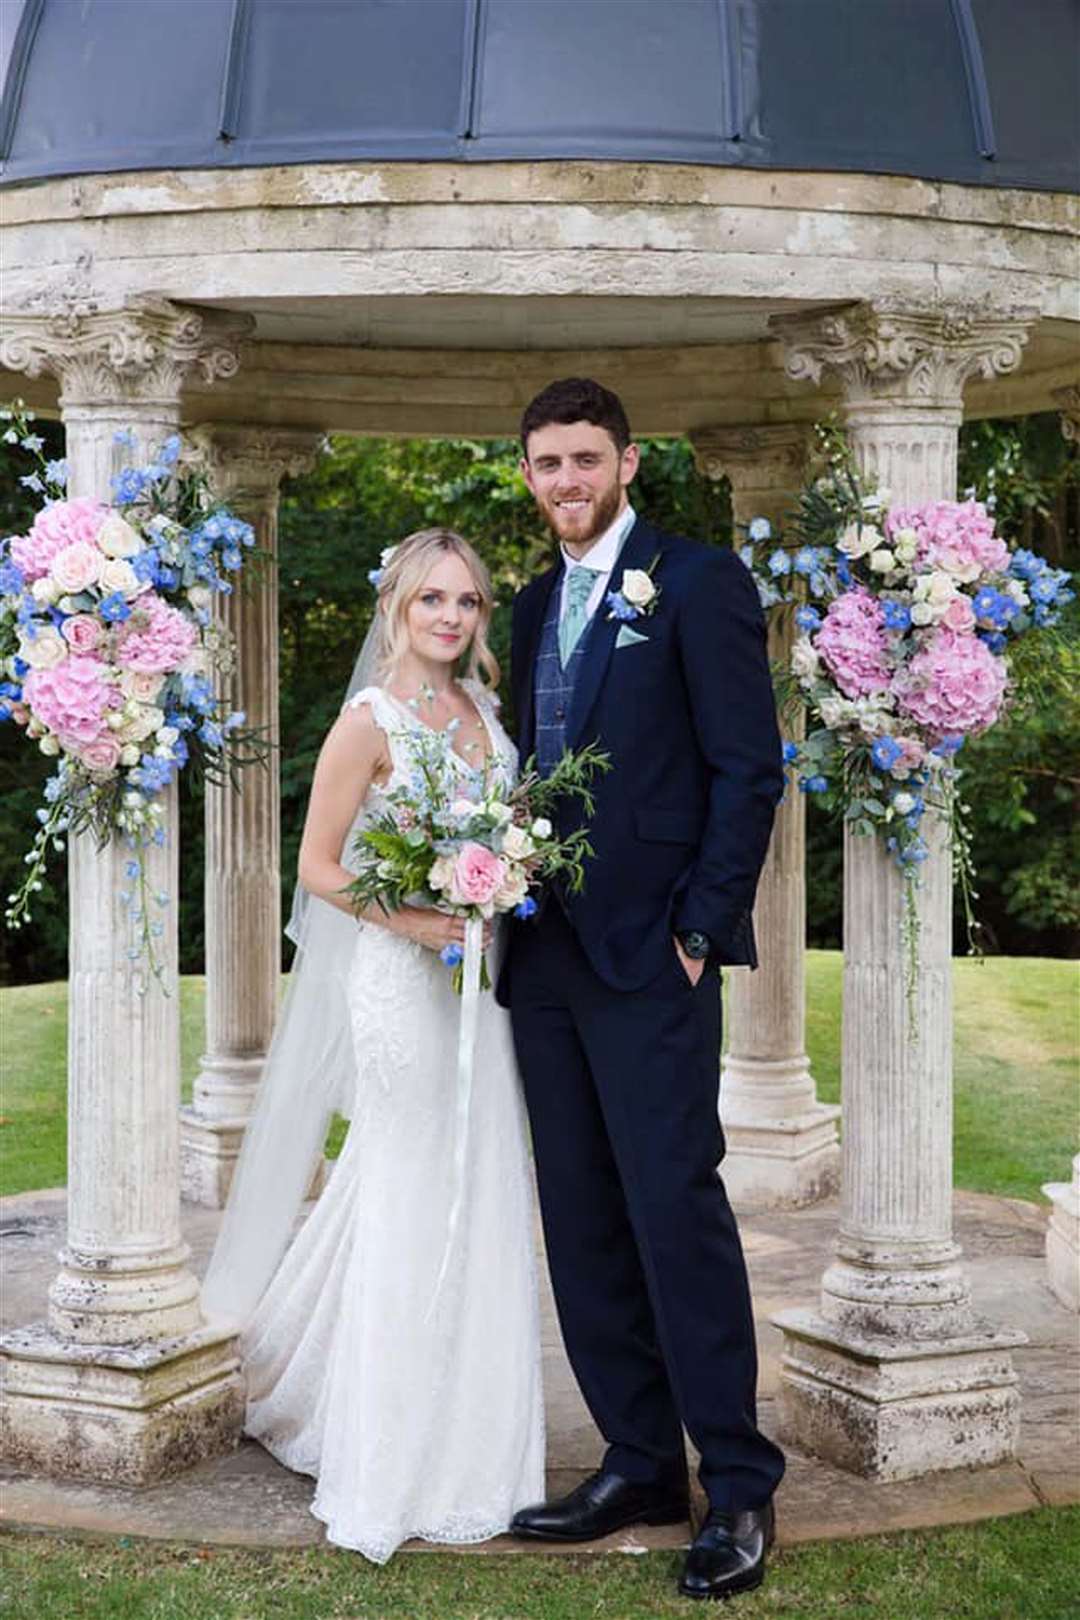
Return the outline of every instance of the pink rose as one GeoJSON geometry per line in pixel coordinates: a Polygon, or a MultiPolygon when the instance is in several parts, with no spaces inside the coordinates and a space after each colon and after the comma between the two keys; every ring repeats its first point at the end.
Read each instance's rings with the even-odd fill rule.
{"type": "Polygon", "coordinates": [[[975,616],[972,604],[968,597],[958,594],[952,598],[941,622],[949,629],[956,632],[967,632],[973,630],[975,623],[975,616]]]}
{"type": "Polygon", "coordinates": [[[65,619],[61,627],[61,634],[75,653],[89,653],[99,646],[103,638],[104,632],[98,620],[87,614],[78,614],[65,619]]]}
{"type": "Polygon", "coordinates": [[[62,592],[73,595],[83,591],[100,579],[105,558],[96,546],[79,540],[58,553],[53,559],[50,570],[51,577],[62,592]]]}
{"type": "Polygon", "coordinates": [[[459,905],[471,905],[483,908],[491,905],[504,880],[506,873],[505,863],[484,846],[471,841],[464,844],[456,857],[449,895],[450,902],[459,905]]]}
{"type": "Polygon", "coordinates": [[[75,499],[55,502],[39,511],[27,537],[13,537],[10,550],[11,557],[29,582],[48,574],[54,559],[59,553],[76,544],[94,545],[99,531],[110,509],[91,498],[81,497],[75,499]]]}
{"type": "Polygon", "coordinates": [[[113,770],[119,762],[121,747],[114,734],[106,731],[91,742],[84,745],[78,750],[78,757],[90,770],[106,772],[113,770]]]}

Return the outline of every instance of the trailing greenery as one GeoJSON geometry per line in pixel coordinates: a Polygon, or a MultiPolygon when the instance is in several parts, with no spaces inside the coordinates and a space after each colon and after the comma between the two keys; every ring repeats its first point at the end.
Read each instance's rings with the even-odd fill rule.
{"type": "MultiPolygon", "coordinates": [[[[280,509],[283,913],[291,893],[302,822],[316,754],[337,710],[374,603],[366,578],[383,547],[419,527],[448,522],[476,542],[492,571],[499,600],[491,638],[496,657],[507,668],[511,595],[551,559],[551,545],[517,470],[518,448],[513,440],[341,440],[307,477],[286,484],[280,509]]],[[[1007,954],[1074,954],[1080,945],[1075,874],[1080,848],[1075,769],[1080,747],[1074,606],[1070,611],[1071,642],[1019,669],[1022,701],[1013,715],[964,751],[965,789],[972,806],[973,855],[982,879],[979,907],[989,948],[1007,954]]],[[[962,429],[960,482],[995,491],[1003,533],[1043,552],[1059,567],[1079,564],[1077,454],[1062,439],[1056,414],[1014,422],[973,423],[962,429]]],[[[646,440],[633,498],[637,508],[663,527],[722,545],[732,540],[728,486],[701,477],[685,440],[646,440]]],[[[19,878],[20,856],[50,764],[11,726],[0,726],[0,882],[9,893],[19,878]]],[[[33,926],[14,936],[0,933],[0,978],[12,984],[59,978],[67,969],[67,887],[58,871],[56,887],[39,896],[33,926]]],[[[203,955],[203,812],[199,786],[185,782],[181,794],[180,962],[185,972],[201,971],[203,955]]],[[[812,943],[837,947],[841,933],[841,859],[839,831],[825,816],[808,815],[807,909],[812,943]]],[[[5,533],[25,531],[34,503],[18,482],[21,463],[0,455],[0,522],[5,533]]],[[[57,424],[38,423],[50,455],[62,455],[63,437],[57,424]]]]}

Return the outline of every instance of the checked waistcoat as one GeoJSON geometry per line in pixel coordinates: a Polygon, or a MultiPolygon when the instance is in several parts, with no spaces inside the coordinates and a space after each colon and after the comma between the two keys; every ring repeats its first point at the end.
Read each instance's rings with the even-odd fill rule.
{"type": "Polygon", "coordinates": [[[559,628],[561,593],[558,581],[551,593],[540,640],[534,676],[535,743],[537,762],[541,776],[548,776],[561,756],[565,746],[566,724],[577,676],[592,625],[591,621],[580,636],[565,669],[561,665],[559,646],[559,628]]]}

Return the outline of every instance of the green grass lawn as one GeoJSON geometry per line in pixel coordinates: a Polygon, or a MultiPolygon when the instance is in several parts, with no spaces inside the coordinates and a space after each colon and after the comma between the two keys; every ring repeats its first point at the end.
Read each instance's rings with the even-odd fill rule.
{"type": "MultiPolygon", "coordinates": [[[[0,1536],[0,1610],[7,1620],[299,1620],[594,1620],[668,1620],[700,1612],[673,1591],[680,1560],[677,1554],[585,1556],[467,1556],[424,1553],[399,1557],[382,1570],[342,1551],[262,1552],[78,1540],[24,1534],[0,1536]]],[[[962,1527],[797,1547],[774,1557],[766,1586],[722,1609],[733,1620],[1002,1620],[1068,1620],[1076,1614],[1076,1559],[1080,1536],[1080,1509],[1064,1507],[962,1527]]]]}
{"type": "MultiPolygon", "coordinates": [[[[1077,1078],[1077,964],[1061,960],[1024,959],[958,960],[954,966],[956,1027],[955,1058],[955,1181],[959,1187],[1035,1200],[1044,1181],[1068,1179],[1080,1115],[1077,1078]]],[[[66,1180],[65,1103],[66,985],[57,983],[0,991],[0,1190],[7,1193],[62,1184],[66,1180]]],[[[840,1101],[840,1044],[841,954],[811,950],[807,960],[807,1041],[821,1100],[840,1101]]],[[[181,985],[181,1054],[185,1097],[189,1095],[203,1045],[204,980],[188,977],[181,985]]]]}

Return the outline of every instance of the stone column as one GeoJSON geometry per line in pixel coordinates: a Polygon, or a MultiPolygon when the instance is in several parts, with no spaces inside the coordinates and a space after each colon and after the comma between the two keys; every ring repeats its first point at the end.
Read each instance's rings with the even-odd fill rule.
{"type": "MultiPolygon", "coordinates": [[[[975,1317],[960,1251],[952,1236],[951,869],[944,827],[926,827],[931,850],[917,894],[921,931],[914,1028],[909,1028],[901,936],[903,879],[876,839],[845,836],[842,1208],[835,1260],[823,1276],[820,1310],[789,1310],[776,1318],[785,1335],[781,1390],[783,1430],[796,1444],[860,1473],[893,1480],[964,1465],[997,1463],[1014,1453],[1019,1413],[1010,1349],[1025,1337],[975,1317]]],[[[773,328],[786,343],[788,375],[816,382],[827,367],[841,378],[848,431],[858,464],[899,505],[955,496],[957,439],[966,379],[1011,371],[1019,362],[1031,314],[867,306],[775,319],[773,328]]]]}
{"type": "MultiPolygon", "coordinates": [[[[242,1415],[242,1389],[233,1341],[201,1324],[197,1286],[179,1223],[177,894],[176,798],[168,802],[165,845],[146,854],[150,891],[165,889],[173,902],[160,913],[163,987],[128,959],[130,919],[120,899],[129,851],[113,843],[100,851],[86,834],[69,840],[70,899],[68,1235],[49,1298],[48,1321],[10,1334],[3,1343],[3,1442],[8,1461],[21,1468],[123,1483],[143,1483],[235,1444],[242,1415]]],[[[182,379],[196,367],[207,381],[231,375],[237,368],[237,338],[247,327],[245,319],[148,300],[119,311],[14,316],[6,320],[0,360],[7,368],[58,376],[72,496],[110,497],[109,477],[123,462],[144,461],[150,448],[179,427],[182,379]],[[118,429],[132,429],[138,447],[122,450],[113,439],[118,429]]]]}
{"type": "MultiPolygon", "coordinates": [[[[805,1046],[805,798],[790,788],[779,808],[755,903],[754,924],[760,961],[759,969],[728,968],[727,1049],[721,1074],[720,1105],[727,1149],[722,1170],[727,1191],[738,1210],[804,1206],[836,1190],[839,1174],[838,1107],[818,1102],[805,1046]]],[[[747,525],[754,516],[766,517],[777,534],[793,508],[807,460],[809,430],[797,425],[706,429],[691,435],[699,468],[709,478],[729,477],[735,522],[747,525]]],[[[769,615],[769,657],[780,663],[789,657],[793,639],[793,617],[788,609],[769,615]]],[[[801,736],[802,715],[793,727],[787,723],[784,735],[801,736]]]]}
{"type": "MultiPolygon", "coordinates": [[[[193,1105],[181,1108],[181,1184],[184,1198],[210,1207],[223,1207],[275,1021],[281,967],[279,758],[274,751],[266,767],[246,770],[240,791],[207,784],[205,891],[206,945],[206,1050],[195,1085],[193,1105]]],[[[280,481],[309,467],[320,440],[315,434],[258,428],[217,426],[198,429],[192,437],[203,451],[215,494],[255,528],[260,557],[255,575],[231,595],[220,599],[222,621],[236,639],[237,665],[229,686],[229,700],[277,749],[279,735],[277,520],[280,481]]]]}
{"type": "Polygon", "coordinates": [[[1042,1191],[1052,1204],[1046,1239],[1047,1276],[1050,1288],[1063,1304],[1075,1311],[1080,1310],[1080,1153],[1072,1160],[1072,1182],[1044,1184],[1042,1191]]]}

